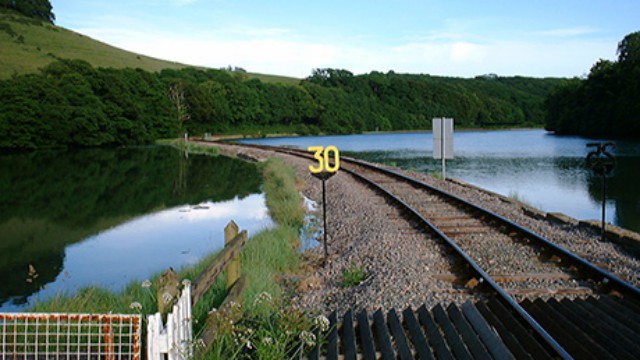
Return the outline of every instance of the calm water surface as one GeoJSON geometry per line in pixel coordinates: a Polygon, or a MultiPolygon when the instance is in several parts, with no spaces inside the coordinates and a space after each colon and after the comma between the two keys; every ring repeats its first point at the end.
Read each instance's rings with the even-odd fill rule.
{"type": "Polygon", "coordinates": [[[203,256],[223,246],[223,228],[232,219],[251,234],[271,224],[260,188],[261,176],[255,166],[237,160],[221,157],[190,156],[186,158],[176,150],[166,147],[151,147],[130,149],[67,151],[0,156],[0,270],[3,274],[0,290],[0,311],[23,311],[30,302],[61,292],[72,293],[83,286],[96,285],[115,290],[121,289],[131,281],[141,281],[160,271],[195,263],[203,256]],[[29,275],[30,265],[37,273],[29,275]]]}
{"type": "MultiPolygon", "coordinates": [[[[595,141],[578,137],[555,136],[542,130],[510,130],[506,131],[467,131],[454,133],[454,147],[455,159],[447,161],[447,177],[454,177],[507,196],[512,196],[548,212],[561,212],[578,219],[601,219],[601,178],[594,175],[585,165],[585,158],[589,151],[586,144],[595,141]]],[[[432,159],[432,137],[430,132],[418,133],[369,134],[359,135],[261,139],[246,141],[260,144],[296,146],[303,148],[313,145],[336,145],[342,152],[359,158],[396,165],[401,168],[417,170],[426,173],[441,170],[441,161],[432,159]]],[[[615,141],[616,145],[615,153],[618,165],[612,177],[608,180],[607,221],[640,232],[640,142],[615,141]]]]}

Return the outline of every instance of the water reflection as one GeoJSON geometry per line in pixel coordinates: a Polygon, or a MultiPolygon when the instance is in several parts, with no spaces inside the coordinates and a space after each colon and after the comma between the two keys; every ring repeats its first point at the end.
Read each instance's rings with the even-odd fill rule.
{"type": "MultiPolygon", "coordinates": [[[[601,180],[585,167],[585,158],[589,150],[585,144],[598,140],[588,139],[572,136],[555,136],[540,130],[509,130],[505,131],[461,131],[454,134],[454,145],[455,159],[446,162],[448,175],[507,196],[514,196],[548,212],[562,212],[578,219],[600,219],[601,180]]],[[[313,145],[335,145],[345,154],[373,161],[391,164],[403,168],[428,173],[440,171],[440,160],[432,159],[432,133],[392,133],[388,134],[373,134],[249,140],[256,143],[297,146],[303,148],[313,145]]],[[[640,175],[640,142],[616,141],[615,155],[618,161],[618,166],[609,182],[607,209],[607,221],[640,232],[640,192],[636,183],[640,175]]]]}
{"type": "Polygon", "coordinates": [[[223,227],[216,219],[226,223],[228,217],[234,218],[242,228],[263,226],[269,222],[260,191],[261,177],[254,165],[223,157],[213,158],[195,155],[186,160],[178,151],[164,147],[131,149],[67,151],[0,156],[0,257],[0,271],[4,274],[0,295],[2,310],[22,308],[32,294],[46,286],[45,294],[63,289],[72,291],[78,286],[95,282],[116,288],[129,279],[148,276],[150,269],[165,260],[162,267],[188,263],[215,247],[219,232],[223,227]],[[38,273],[29,276],[30,264],[38,273]]]}
{"type": "MultiPolygon", "coordinates": [[[[624,224],[624,227],[640,232],[640,192],[637,182],[640,178],[640,157],[633,157],[623,156],[616,158],[617,166],[611,176],[607,178],[607,207],[613,207],[615,216],[614,223],[624,224]]],[[[602,177],[590,173],[587,183],[590,195],[594,202],[601,204],[602,198],[602,177]]]]}

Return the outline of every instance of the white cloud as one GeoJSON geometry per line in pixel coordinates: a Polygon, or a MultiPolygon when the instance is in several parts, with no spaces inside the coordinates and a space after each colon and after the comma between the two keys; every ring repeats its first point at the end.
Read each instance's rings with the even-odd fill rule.
{"type": "Polygon", "coordinates": [[[487,52],[485,46],[483,46],[466,42],[458,42],[451,44],[450,57],[453,62],[465,64],[470,63],[480,63],[486,58],[487,52]]]}
{"type": "Polygon", "coordinates": [[[586,26],[580,26],[582,27],[564,28],[554,29],[536,32],[533,34],[538,35],[553,37],[572,37],[591,34],[598,32],[598,30],[594,28],[586,26]]]}
{"type": "Polygon", "coordinates": [[[348,39],[330,42],[324,39],[311,39],[286,28],[239,28],[182,35],[177,31],[170,31],[128,26],[129,30],[94,27],[78,30],[88,35],[124,49],[160,58],[194,65],[218,68],[230,65],[242,67],[252,72],[267,73],[300,77],[307,77],[313,68],[324,67],[344,68],[356,73],[365,73],[374,70],[419,73],[453,76],[472,76],[488,73],[505,75],[546,76],[579,76],[588,71],[593,63],[600,58],[611,58],[615,53],[615,42],[559,37],[589,32],[589,28],[560,29],[546,31],[547,36],[559,36],[555,42],[528,38],[521,40],[506,40],[482,38],[462,33],[434,34],[397,45],[384,45],[369,41],[354,42],[348,39]]]}

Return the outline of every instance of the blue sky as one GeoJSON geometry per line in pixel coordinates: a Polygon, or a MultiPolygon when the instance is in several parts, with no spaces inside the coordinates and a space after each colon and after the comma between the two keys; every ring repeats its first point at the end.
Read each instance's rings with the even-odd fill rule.
{"type": "Polygon", "coordinates": [[[627,34],[640,30],[640,0],[490,0],[484,1],[442,0],[313,0],[264,0],[51,0],[57,24],[118,47],[159,58],[215,68],[237,66],[253,72],[305,77],[315,68],[329,67],[346,69],[358,74],[372,71],[414,73],[467,77],[483,74],[572,77],[585,75],[598,59],[615,59],[617,44],[627,34]]]}

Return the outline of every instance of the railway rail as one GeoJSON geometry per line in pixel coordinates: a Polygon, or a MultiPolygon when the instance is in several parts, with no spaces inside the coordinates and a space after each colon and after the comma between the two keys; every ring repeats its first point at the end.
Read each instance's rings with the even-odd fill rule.
{"type": "MultiPolygon", "coordinates": [[[[456,273],[457,277],[448,280],[462,282],[473,291],[490,292],[504,304],[550,353],[566,358],[573,358],[541,324],[519,304],[518,300],[556,296],[583,297],[610,294],[631,299],[636,302],[640,299],[639,289],[539,235],[501,216],[444,191],[395,171],[362,161],[343,157],[341,169],[383,194],[388,199],[399,206],[411,217],[419,221],[419,226],[442,239],[456,256],[463,260],[464,266],[456,273]],[[528,260],[524,265],[522,259],[528,260]]],[[[243,146],[264,149],[312,159],[310,154],[301,150],[241,144],[243,146]]]]}

